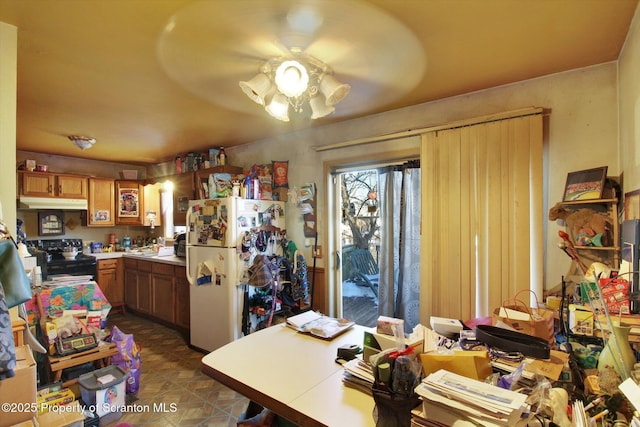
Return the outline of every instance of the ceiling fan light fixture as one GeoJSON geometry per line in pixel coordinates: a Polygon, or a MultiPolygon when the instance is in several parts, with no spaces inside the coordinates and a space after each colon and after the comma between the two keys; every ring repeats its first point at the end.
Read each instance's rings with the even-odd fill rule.
{"type": "Polygon", "coordinates": [[[318,93],[318,94],[310,99],[311,117],[312,119],[316,119],[327,116],[335,111],[335,109],[332,105],[328,105],[325,98],[322,94],[318,93]]]}
{"type": "Polygon", "coordinates": [[[264,109],[273,117],[277,119],[285,122],[289,121],[288,111],[289,107],[289,102],[286,96],[281,93],[275,93],[269,104],[264,109]]]}
{"type": "Polygon", "coordinates": [[[294,60],[289,60],[281,63],[276,70],[275,75],[275,82],[279,91],[289,98],[295,98],[300,96],[307,90],[309,82],[309,75],[306,68],[299,62],[294,60]]]}
{"type": "Polygon", "coordinates": [[[264,105],[267,112],[274,117],[283,121],[290,121],[289,114],[290,110],[298,116],[305,116],[314,119],[320,118],[335,112],[333,106],[346,97],[350,90],[350,85],[341,83],[333,77],[333,73],[329,66],[316,58],[293,49],[290,56],[270,58],[260,69],[260,73],[248,81],[239,82],[241,88],[250,99],[259,104],[264,105]]]}
{"type": "Polygon", "coordinates": [[[82,150],[85,150],[90,148],[96,143],[96,139],[92,137],[73,135],[68,136],[68,137],[76,146],[82,150]]]}
{"type": "Polygon", "coordinates": [[[244,93],[252,100],[257,103],[261,105],[266,105],[266,98],[269,92],[272,87],[272,83],[268,76],[262,73],[260,73],[248,81],[243,81],[239,82],[239,84],[244,93]]]}
{"type": "Polygon", "coordinates": [[[320,90],[325,97],[328,105],[334,105],[338,103],[347,96],[350,91],[350,85],[341,83],[331,75],[324,75],[320,83],[320,90]]]}

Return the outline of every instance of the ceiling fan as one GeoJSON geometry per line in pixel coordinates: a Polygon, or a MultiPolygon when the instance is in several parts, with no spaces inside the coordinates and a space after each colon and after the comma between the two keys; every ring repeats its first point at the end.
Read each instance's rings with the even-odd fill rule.
{"type": "Polygon", "coordinates": [[[258,103],[265,103],[264,99],[257,100],[244,94],[239,82],[246,82],[267,68],[271,64],[303,58],[319,64],[323,73],[330,74],[351,89],[332,113],[340,117],[365,112],[372,107],[387,104],[414,88],[423,76],[426,64],[418,38],[395,18],[371,4],[360,0],[207,0],[191,3],[173,15],[167,23],[158,41],[157,54],[166,73],[186,89],[212,103],[228,109],[249,114],[264,114],[249,98],[258,103]]]}

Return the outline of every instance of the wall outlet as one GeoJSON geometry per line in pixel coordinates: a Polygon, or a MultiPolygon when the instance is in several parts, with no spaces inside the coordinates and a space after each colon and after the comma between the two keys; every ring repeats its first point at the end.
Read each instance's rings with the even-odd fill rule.
{"type": "Polygon", "coordinates": [[[322,258],[323,254],[322,253],[322,246],[320,245],[316,245],[318,246],[313,246],[313,254],[315,258],[322,258]]]}

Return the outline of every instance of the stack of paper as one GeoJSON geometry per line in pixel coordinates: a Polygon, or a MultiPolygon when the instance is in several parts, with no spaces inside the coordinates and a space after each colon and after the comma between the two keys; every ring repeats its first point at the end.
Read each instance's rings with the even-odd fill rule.
{"type": "Polygon", "coordinates": [[[459,420],[467,420],[473,424],[487,426],[513,426],[517,424],[525,408],[526,395],[509,390],[504,389],[443,370],[439,370],[425,378],[415,390],[423,401],[422,415],[425,420],[431,421],[433,425],[440,423],[451,426],[449,418],[453,417],[459,420]]]}
{"type": "Polygon", "coordinates": [[[355,358],[343,364],[344,369],[343,376],[343,385],[355,388],[369,394],[372,394],[372,388],[374,381],[374,377],[372,367],[370,364],[358,358],[355,358]]]}
{"type": "Polygon", "coordinates": [[[344,332],[353,326],[355,322],[344,319],[338,319],[326,316],[314,311],[308,311],[288,318],[286,322],[287,326],[303,333],[308,333],[319,338],[330,339],[344,332]]]}

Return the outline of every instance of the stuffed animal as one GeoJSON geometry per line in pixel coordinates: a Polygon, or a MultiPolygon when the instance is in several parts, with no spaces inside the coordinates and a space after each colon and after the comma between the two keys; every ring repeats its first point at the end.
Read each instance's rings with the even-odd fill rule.
{"type": "Polygon", "coordinates": [[[581,208],[576,210],[568,209],[559,203],[549,210],[549,220],[554,221],[559,219],[564,221],[570,236],[575,245],[580,246],[612,246],[612,223],[610,217],[606,215],[589,208],[581,208]]]}

